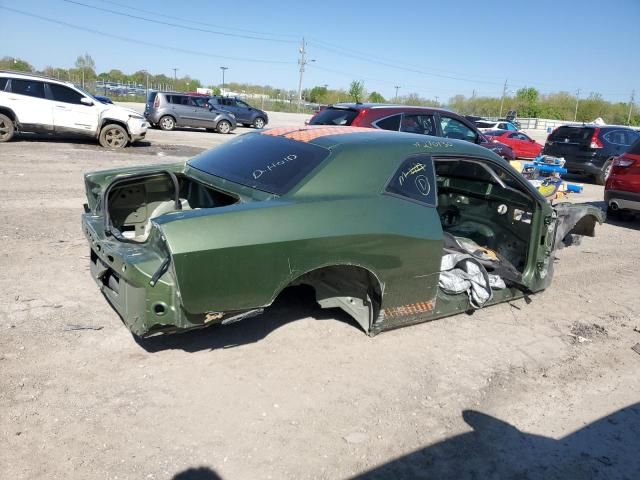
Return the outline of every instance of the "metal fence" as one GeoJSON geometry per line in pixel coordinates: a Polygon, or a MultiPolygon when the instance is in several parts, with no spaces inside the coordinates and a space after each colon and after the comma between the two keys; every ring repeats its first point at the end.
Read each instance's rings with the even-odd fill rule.
{"type": "MultiPolygon", "coordinates": [[[[522,118],[518,117],[516,120],[520,125],[521,130],[522,129],[546,130],[549,134],[554,129],[560,126],[571,125],[582,125],[590,122],[578,122],[554,119],[534,118],[522,118]]],[[[623,126],[627,128],[632,128],[640,131],[640,127],[630,127],[627,125],[607,125],[610,126],[623,126]]],[[[499,121],[499,117],[489,117],[488,120],[495,121],[499,121]]]]}

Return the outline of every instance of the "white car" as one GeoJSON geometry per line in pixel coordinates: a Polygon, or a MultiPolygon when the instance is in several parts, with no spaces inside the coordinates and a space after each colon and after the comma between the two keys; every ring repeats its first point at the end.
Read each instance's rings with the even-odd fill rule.
{"type": "Polygon", "coordinates": [[[96,138],[103,147],[112,148],[124,148],[128,143],[144,139],[149,125],[143,116],[132,110],[112,104],[104,104],[71,83],[32,74],[0,71],[0,142],[6,142],[12,139],[16,132],[27,132],[57,134],[78,134],[96,138]]]}
{"type": "Polygon", "coordinates": [[[481,132],[485,132],[491,130],[499,130],[518,131],[519,129],[512,123],[508,121],[497,121],[479,120],[474,122],[476,126],[481,132]]]}

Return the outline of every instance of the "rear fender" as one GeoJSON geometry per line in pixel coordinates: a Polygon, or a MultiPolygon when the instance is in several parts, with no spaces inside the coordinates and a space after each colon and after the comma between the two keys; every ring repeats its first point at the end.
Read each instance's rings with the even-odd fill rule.
{"type": "Polygon", "coordinates": [[[557,214],[557,224],[555,234],[555,248],[560,249],[573,244],[579,244],[579,238],[575,237],[587,236],[594,237],[596,222],[602,224],[605,220],[605,214],[600,208],[587,204],[578,204],[562,203],[553,207],[557,214]]]}

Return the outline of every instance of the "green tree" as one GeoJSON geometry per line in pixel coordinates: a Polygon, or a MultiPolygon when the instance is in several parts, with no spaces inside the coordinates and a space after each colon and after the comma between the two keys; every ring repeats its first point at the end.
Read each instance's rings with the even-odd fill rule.
{"type": "Polygon", "coordinates": [[[520,89],[516,93],[516,109],[521,117],[538,117],[539,113],[539,104],[538,106],[539,93],[534,87],[525,87],[520,89]]]}
{"type": "Polygon", "coordinates": [[[364,97],[365,92],[364,89],[364,81],[357,81],[355,80],[351,82],[348,94],[353,101],[357,103],[361,102],[364,97]]]}
{"type": "Polygon", "coordinates": [[[375,92],[371,92],[368,98],[369,103],[370,102],[377,103],[385,103],[386,101],[384,97],[379,93],[374,91],[375,92]]]}
{"type": "Polygon", "coordinates": [[[7,70],[19,71],[28,72],[33,72],[34,70],[33,66],[24,60],[15,57],[11,57],[5,56],[0,61],[0,69],[7,70]]]}
{"type": "Polygon", "coordinates": [[[313,103],[325,103],[328,92],[327,88],[323,86],[316,86],[311,89],[308,95],[309,101],[313,103]]]}
{"type": "Polygon", "coordinates": [[[91,56],[87,52],[83,55],[78,56],[75,62],[75,67],[79,70],[82,80],[82,84],[84,87],[85,82],[96,78],[95,67],[95,62],[91,56]]]}

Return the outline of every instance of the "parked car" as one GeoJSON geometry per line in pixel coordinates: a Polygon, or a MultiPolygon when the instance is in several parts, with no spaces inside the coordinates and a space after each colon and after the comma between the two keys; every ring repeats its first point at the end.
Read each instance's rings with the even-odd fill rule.
{"type": "Polygon", "coordinates": [[[39,75],[6,71],[0,71],[0,142],[6,142],[13,138],[17,131],[58,135],[78,135],[96,138],[103,147],[112,148],[122,148],[145,137],[148,125],[145,119],[135,111],[118,106],[104,104],[88,93],[70,83],[39,75]]]}
{"type": "Polygon", "coordinates": [[[505,120],[497,121],[479,120],[475,122],[476,127],[481,131],[484,132],[491,130],[497,130],[518,131],[519,129],[517,126],[510,122],[505,120]]]}
{"type": "Polygon", "coordinates": [[[507,160],[513,160],[515,156],[511,148],[503,144],[489,140],[470,122],[464,118],[452,112],[439,108],[367,103],[343,103],[329,106],[315,114],[306,124],[311,125],[326,125],[355,126],[429,135],[466,140],[480,145],[493,151],[507,160]]]}
{"type": "Polygon", "coordinates": [[[314,288],[317,301],[323,308],[342,308],[370,335],[392,328],[442,317],[517,298],[549,287],[554,270],[554,250],[563,246],[573,233],[593,236],[595,223],[603,221],[603,212],[595,206],[564,204],[552,207],[531,184],[513,170],[505,160],[470,142],[354,127],[321,126],[317,127],[283,128],[245,133],[184,163],[129,167],[85,174],[87,202],[81,225],[90,247],[90,272],[104,294],[134,335],[143,336],[234,322],[261,313],[287,286],[308,285],[314,288]],[[456,266],[480,272],[479,289],[450,282],[456,266]]]}
{"type": "Polygon", "coordinates": [[[152,91],[148,95],[144,115],[152,125],[164,130],[169,131],[177,127],[205,128],[209,132],[216,132],[227,135],[237,127],[235,115],[208,102],[209,97],[197,95],[190,95],[181,93],[152,91]]]}
{"type": "Polygon", "coordinates": [[[113,102],[110,97],[99,95],[94,95],[94,98],[104,104],[113,104],[113,102]]]}
{"type": "Polygon", "coordinates": [[[640,136],[639,132],[627,127],[611,126],[602,126],[586,124],[577,126],[568,125],[556,128],[548,137],[542,153],[565,158],[566,162],[565,166],[569,172],[590,175],[599,185],[604,185],[613,163],[614,158],[624,153],[640,136]]]}
{"type": "Polygon", "coordinates": [[[616,215],[623,211],[628,211],[640,213],[640,138],[632,146],[628,151],[613,160],[611,170],[606,182],[604,196],[605,201],[608,207],[609,214],[616,215]]]}
{"type": "Polygon", "coordinates": [[[522,132],[516,132],[504,130],[490,130],[483,133],[490,139],[491,139],[507,145],[513,150],[517,158],[534,158],[538,156],[543,148],[542,144],[538,143],[527,135],[522,132]]]}
{"type": "Polygon", "coordinates": [[[477,121],[483,121],[487,120],[483,117],[478,116],[474,115],[464,115],[464,119],[465,118],[471,122],[474,123],[477,121]]]}
{"type": "Polygon", "coordinates": [[[209,98],[209,103],[217,107],[230,112],[234,114],[238,123],[245,126],[252,126],[256,128],[264,128],[268,123],[268,115],[263,111],[252,106],[240,99],[232,97],[214,96],[209,98]]]}

